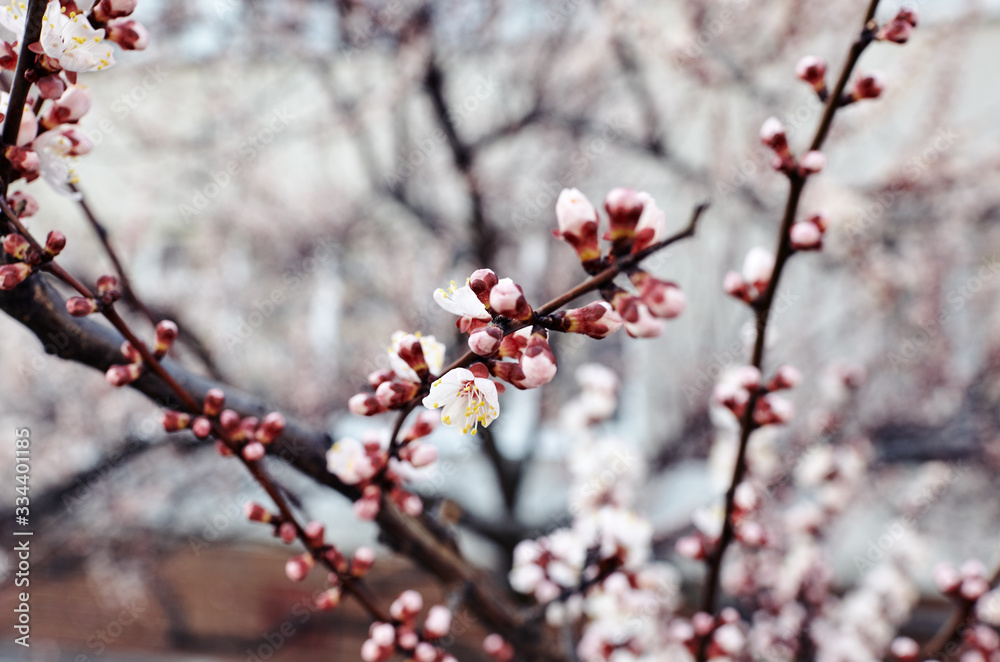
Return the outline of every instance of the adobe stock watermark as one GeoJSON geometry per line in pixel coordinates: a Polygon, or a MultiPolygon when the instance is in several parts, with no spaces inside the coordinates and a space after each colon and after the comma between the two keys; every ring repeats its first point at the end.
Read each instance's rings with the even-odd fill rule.
{"type": "Polygon", "coordinates": [[[231,351],[252,336],[265,320],[273,315],[289,294],[301,287],[308,277],[319,269],[321,265],[329,260],[336,254],[336,243],[325,236],[317,242],[311,254],[296,267],[283,272],[281,279],[282,284],[272,289],[270,293],[253,302],[253,310],[245,316],[241,317],[233,330],[226,334],[225,341],[227,349],[231,351]]]}
{"type": "Polygon", "coordinates": [[[908,160],[902,171],[902,176],[892,181],[887,190],[878,193],[872,202],[863,208],[856,211],[855,219],[843,226],[843,230],[851,241],[857,240],[879,219],[883,217],[894,203],[929,171],[934,163],[940,159],[943,153],[949,150],[961,136],[951,128],[940,128],[928,147],[908,160]]]}
{"type": "Polygon", "coordinates": [[[224,167],[211,173],[211,182],[195,189],[189,203],[181,203],[178,209],[185,224],[189,224],[208,208],[212,201],[220,195],[247,164],[254,160],[265,147],[274,141],[275,137],[289,127],[296,115],[283,106],[271,111],[263,123],[263,128],[248,137],[239,144],[236,151],[226,162],[224,167]]]}
{"type": "MultiPolygon", "coordinates": [[[[447,135],[444,129],[438,128],[428,136],[419,141],[407,154],[400,156],[394,169],[384,173],[382,177],[382,185],[388,190],[396,190],[427,162],[432,153],[447,142],[447,135]]],[[[479,109],[480,105],[501,88],[499,82],[492,78],[479,75],[475,82],[475,89],[456,106],[449,109],[449,122],[457,129],[474,113],[479,109]]]]}
{"type": "Polygon", "coordinates": [[[949,306],[935,318],[920,324],[918,331],[903,340],[896,350],[888,352],[886,357],[892,369],[899,371],[915,360],[931,342],[940,336],[944,331],[943,327],[952,317],[963,309],[986,285],[1000,274],[1000,260],[996,254],[981,260],[976,273],[965,280],[961,285],[952,288],[946,293],[945,298],[949,306]]]}

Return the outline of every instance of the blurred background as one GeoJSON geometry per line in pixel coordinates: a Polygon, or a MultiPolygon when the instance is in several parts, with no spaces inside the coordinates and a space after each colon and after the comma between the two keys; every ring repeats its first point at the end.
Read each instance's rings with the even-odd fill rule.
{"type": "MultiPolygon", "coordinates": [[[[148,51],[121,54],[112,71],[83,77],[95,106],[80,125],[96,148],[78,164],[81,191],[115,244],[136,291],[156,313],[178,320],[185,340],[175,357],[195,370],[243,388],[337,438],[389,422],[351,417],[345,403],[385,361],[389,337],[397,329],[434,335],[460,354],[453,317],[432,303],[432,291],[483,266],[515,279],[536,306],[584,279],[573,250],[552,238],[555,199],[563,187],[579,188],[596,204],[616,185],[649,191],[678,230],[699,201],[712,201],[696,236],[647,261],[648,269],[685,289],[689,309],[656,340],[556,338],[560,374],[547,389],[507,393],[487,441],[435,433],[447,472],[424,483],[421,494],[460,509],[460,540],[468,555],[503,572],[512,544],[558,525],[567,511],[565,459],[575,440],[559,428],[560,409],[576,393],[575,368],[594,361],[616,370],[623,381],[614,430],[646,460],[648,478],[638,502],[655,524],[658,554],[669,560],[694,511],[719,500],[731,462],[732,435],[710,406],[712,387],[725,370],[745,363],[753,329],[747,308],[721,293],[722,277],[754,246],[773,248],[786,190],[756,134],[765,117],[782,118],[794,151],[808,145],[822,110],[813,92],[792,74],[801,55],[818,54],[838,70],[867,3],[708,1],[359,0],[275,2],[142,0],[135,15],[152,34],[148,51]]],[[[795,258],[785,274],[769,341],[768,366],[793,362],[806,377],[792,394],[797,421],[761,444],[778,454],[832,412],[850,422],[844,434],[864,449],[871,477],[851,499],[832,546],[839,586],[852,586],[862,574],[854,561],[898,514],[906,485],[954,471],[909,531],[905,564],[926,590],[909,628],[926,637],[945,612],[928,579],[938,560],[995,559],[1000,455],[1000,151],[1000,88],[996,84],[1000,2],[920,1],[921,24],[908,45],[874,44],[858,71],[883,70],[889,83],[882,98],[839,113],[826,149],[829,165],[808,189],[801,210],[827,209],[832,221],[822,252],[795,258]],[[842,386],[844,371],[868,377],[849,398],[842,386]]],[[[284,549],[241,516],[245,500],[265,498],[247,476],[194,439],[161,434],[158,409],[135,391],[110,389],[100,373],[49,357],[30,331],[0,316],[0,430],[31,427],[35,622],[29,660],[151,659],[252,660],[266,642],[283,660],[355,659],[368,622],[351,604],[332,614],[305,609],[313,589],[284,580],[284,549]]],[[[26,186],[44,211],[30,220],[39,233],[57,227],[70,239],[62,264],[90,281],[112,269],[79,207],[38,182],[26,186]]],[[[354,519],[347,501],[275,462],[273,469],[344,549],[374,543],[376,530],[354,519]]],[[[414,584],[430,598],[444,593],[406,559],[384,553],[372,584],[387,601],[414,584]]],[[[460,660],[477,659],[482,632],[474,622],[453,649],[460,660]]],[[[0,554],[3,610],[13,601],[10,555],[0,554]]],[[[702,571],[681,561],[686,590],[696,591],[702,571]]],[[[2,453],[3,472],[13,475],[13,453],[2,453]]],[[[878,15],[888,19],[900,5],[885,1],[878,15]]]]}

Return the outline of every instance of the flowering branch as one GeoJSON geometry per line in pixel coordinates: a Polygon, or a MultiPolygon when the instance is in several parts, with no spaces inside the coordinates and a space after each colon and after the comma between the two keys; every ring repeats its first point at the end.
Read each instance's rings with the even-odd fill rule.
{"type": "MultiPolygon", "coordinates": [[[[763,365],[766,332],[781,274],[788,260],[795,250],[792,244],[792,229],[798,210],[800,199],[809,176],[815,172],[803,167],[790,166],[787,162],[779,164],[789,180],[790,188],[779,230],[778,246],[769,280],[761,295],[750,302],[755,314],[756,332],[751,364],[759,372],[763,365]]],[[[761,392],[753,389],[740,418],[740,436],[733,474],[725,498],[725,511],[721,535],[713,552],[707,559],[708,573],[701,603],[702,611],[714,614],[723,558],[733,540],[735,531],[733,519],[736,493],[746,474],[746,454],[750,435],[760,424],[754,419],[761,392]]],[[[825,141],[837,111],[843,104],[843,95],[854,67],[865,49],[875,38],[872,23],[879,0],[871,0],[865,14],[861,33],[852,45],[832,93],[828,96],[823,115],[810,146],[810,153],[818,153],[825,141]]],[[[789,157],[783,131],[778,124],[773,135],[761,135],[765,142],[772,138],[781,159],[789,157]]],[[[705,646],[701,650],[701,659],[705,659],[705,646]]]]}
{"type": "MultiPolygon", "coordinates": [[[[7,111],[0,140],[4,152],[0,161],[0,196],[6,196],[12,172],[12,164],[6,153],[7,148],[17,144],[26,100],[32,83],[26,75],[30,67],[34,66],[35,56],[28,48],[22,46],[19,53],[7,111]]],[[[29,0],[22,44],[32,44],[38,42],[41,34],[42,21],[48,2],[47,0],[29,0]]]]}

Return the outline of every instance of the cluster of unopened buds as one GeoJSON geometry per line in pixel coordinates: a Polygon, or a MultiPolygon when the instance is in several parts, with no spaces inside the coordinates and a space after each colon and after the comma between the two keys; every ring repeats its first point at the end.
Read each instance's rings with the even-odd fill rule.
{"type": "Polygon", "coordinates": [[[369,629],[369,637],[363,644],[361,650],[361,659],[365,662],[379,662],[389,659],[397,651],[402,653],[415,662],[457,662],[455,657],[435,646],[434,642],[446,636],[452,628],[452,611],[443,605],[434,605],[428,611],[424,619],[422,627],[417,626],[418,617],[423,609],[423,597],[415,590],[405,590],[390,606],[391,622],[374,622],[369,629]]]}
{"type": "Polygon", "coordinates": [[[204,439],[216,432],[215,424],[222,438],[216,440],[216,449],[222,456],[232,456],[237,450],[246,461],[255,461],[264,457],[267,446],[280,436],[286,425],[285,417],[277,412],[271,412],[261,420],[253,416],[242,417],[233,409],[224,409],[225,395],[219,388],[211,388],[205,395],[201,415],[195,415],[185,412],[167,410],[163,416],[163,425],[166,432],[175,432],[188,429],[198,438],[204,439]]]}
{"type": "MultiPolygon", "coordinates": [[[[18,52],[23,50],[34,57],[25,74],[26,80],[37,85],[39,99],[27,98],[24,108],[15,145],[7,147],[5,155],[13,166],[16,177],[23,177],[30,182],[41,175],[59,191],[69,195],[76,195],[70,185],[76,181],[69,160],[89,153],[94,145],[74,125],[91,109],[90,93],[76,82],[78,73],[105,69],[115,63],[110,41],[125,50],[141,50],[147,47],[149,37],[145,27],[130,17],[136,6],[136,0],[104,0],[94,3],[52,0],[46,7],[42,22],[40,42],[22,49],[26,21],[27,3],[13,0],[6,6],[0,7],[0,67],[12,71],[17,68],[18,52]]],[[[4,93],[0,102],[0,114],[8,114],[9,95],[4,93]]]]}
{"type": "Polygon", "coordinates": [[[4,253],[17,261],[0,265],[0,290],[11,290],[22,282],[43,264],[51,260],[61,252],[66,245],[66,237],[58,231],[53,231],[48,234],[45,245],[39,248],[34,246],[21,234],[13,233],[3,236],[0,240],[4,253]]]}
{"type": "Polygon", "coordinates": [[[957,569],[949,563],[941,563],[934,568],[934,582],[938,589],[947,596],[972,602],[976,601],[990,590],[990,584],[986,574],[986,569],[982,562],[976,559],[970,559],[957,569]]]}
{"type": "Polygon", "coordinates": [[[794,414],[794,407],[791,402],[775,393],[782,390],[793,388],[801,381],[801,373],[794,366],[786,365],[779,368],[768,382],[764,383],[760,370],[752,366],[744,366],[734,372],[731,380],[720,382],[715,388],[714,397],[717,402],[727,408],[739,419],[743,417],[752,396],[756,394],[756,403],[753,415],[753,423],[758,426],[787,423],[794,414]]]}
{"type": "Polygon", "coordinates": [[[760,134],[761,143],[776,153],[771,163],[774,169],[787,174],[802,177],[820,172],[826,165],[826,156],[818,150],[809,150],[798,160],[791,152],[784,126],[777,118],[771,117],[766,120],[761,127],[760,134]]]}
{"type": "Polygon", "coordinates": [[[416,470],[425,468],[436,462],[438,456],[437,447],[418,440],[428,435],[435,429],[439,418],[437,412],[427,411],[421,413],[414,424],[399,437],[397,446],[391,454],[381,435],[371,431],[362,442],[349,437],[338,440],[326,454],[328,470],[346,484],[358,486],[361,490],[361,497],[354,502],[354,512],[360,519],[373,520],[380,512],[383,493],[394,501],[404,512],[414,516],[421,514],[424,506],[420,498],[402,487],[402,481],[416,470]]]}

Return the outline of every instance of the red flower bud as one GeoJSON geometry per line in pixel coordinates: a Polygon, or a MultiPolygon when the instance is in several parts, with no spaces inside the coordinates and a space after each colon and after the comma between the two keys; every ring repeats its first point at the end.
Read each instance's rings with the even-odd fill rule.
{"type": "Polygon", "coordinates": [[[521,287],[508,278],[503,278],[492,289],[490,295],[490,306],[495,313],[518,321],[527,321],[531,319],[533,313],[523,294],[521,287]]]}
{"type": "Polygon", "coordinates": [[[111,275],[103,275],[97,279],[97,286],[98,294],[105,303],[110,303],[118,300],[121,295],[117,278],[111,275]]]}
{"type": "Polygon", "coordinates": [[[48,233],[45,246],[45,252],[50,257],[54,257],[60,253],[64,248],[66,244],[66,237],[60,232],[56,231],[52,231],[48,233]]]}
{"type": "Polygon", "coordinates": [[[164,356],[178,336],[179,332],[177,325],[173,321],[167,320],[161,320],[156,327],[156,339],[154,347],[154,354],[158,359],[164,356]]]}
{"type": "Polygon", "coordinates": [[[30,244],[26,238],[19,234],[11,234],[5,236],[2,243],[4,251],[9,255],[19,260],[24,260],[27,256],[28,252],[30,248],[30,244]]]}
{"type": "Polygon", "coordinates": [[[211,421],[207,418],[203,416],[199,416],[194,421],[192,425],[192,431],[195,436],[201,439],[207,438],[211,433],[212,430],[211,421]]]}
{"type": "Polygon", "coordinates": [[[183,412],[168,410],[163,413],[163,426],[166,432],[175,432],[188,428],[191,422],[191,415],[183,412]]]}
{"type": "Polygon", "coordinates": [[[357,415],[370,416],[386,411],[386,409],[378,400],[374,394],[366,393],[358,393],[351,397],[348,402],[348,407],[351,412],[357,415]]]}
{"type": "Polygon", "coordinates": [[[203,403],[203,412],[206,416],[213,417],[217,415],[222,411],[225,401],[225,394],[221,389],[215,388],[211,388],[206,393],[203,403]]]}
{"type": "Polygon", "coordinates": [[[489,299],[491,290],[498,283],[498,278],[492,270],[488,269],[480,269],[472,273],[469,279],[469,286],[483,304],[489,307],[489,299]]]}
{"type": "Polygon", "coordinates": [[[91,298],[79,297],[71,297],[66,302],[66,308],[70,315],[80,317],[88,315],[97,312],[99,306],[97,301],[91,298]]]}
{"type": "Polygon", "coordinates": [[[113,387],[120,387],[131,383],[140,377],[144,369],[142,363],[131,363],[123,365],[115,365],[108,369],[106,373],[106,379],[113,387]]]}
{"type": "Polygon", "coordinates": [[[270,523],[276,520],[275,516],[261,505],[252,501],[246,503],[244,507],[244,513],[249,521],[255,521],[265,523],[270,523]]]}

